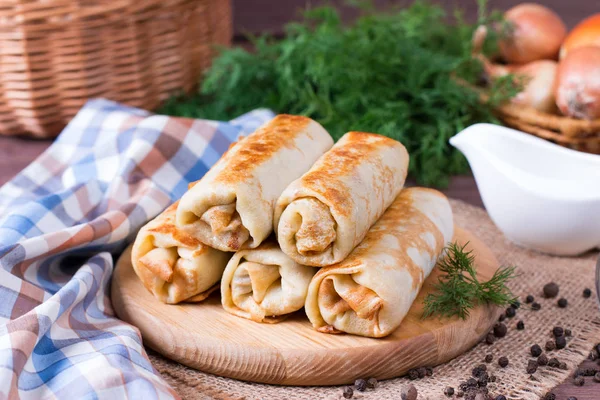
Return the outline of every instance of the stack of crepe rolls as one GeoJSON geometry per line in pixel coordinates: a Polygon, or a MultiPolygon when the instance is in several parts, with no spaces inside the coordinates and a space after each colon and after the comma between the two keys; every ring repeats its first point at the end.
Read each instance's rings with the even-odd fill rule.
{"type": "Polygon", "coordinates": [[[256,248],[271,234],[273,223],[273,214],[275,203],[285,188],[309,169],[319,157],[332,147],[333,140],[326,130],[316,122],[307,117],[287,115],[279,115],[247,137],[241,140],[234,146],[207,172],[205,176],[184,194],[177,209],[176,220],[178,227],[209,246],[224,251],[234,252],[244,248],[256,248]]]}
{"type": "Polygon", "coordinates": [[[343,332],[370,337],[383,337],[393,332],[402,322],[426,279],[442,254],[446,243],[453,238],[453,218],[450,204],[445,196],[434,190],[422,188],[404,189],[384,214],[371,228],[362,242],[346,259],[335,265],[321,269],[311,281],[305,306],[306,313],[314,328],[322,332],[333,333],[343,332]]]}
{"type": "Polygon", "coordinates": [[[274,227],[281,249],[291,258],[300,264],[321,267],[331,265],[343,261],[357,245],[362,241],[369,229],[380,217],[400,192],[404,184],[408,167],[409,157],[405,148],[401,143],[381,135],[359,132],[349,132],[338,141],[333,148],[319,159],[308,172],[288,186],[279,198],[275,208],[274,227]]]}
{"type": "Polygon", "coordinates": [[[298,264],[282,252],[273,238],[264,242],[258,247],[254,249],[247,249],[236,252],[227,265],[221,281],[221,298],[224,309],[229,313],[258,322],[275,323],[284,319],[287,315],[300,309],[304,306],[309,284],[317,269],[311,267],[298,264]]]}
{"type": "Polygon", "coordinates": [[[220,251],[207,246],[195,238],[178,229],[175,225],[176,202],[140,230],[132,248],[132,262],[134,270],[146,288],[159,300],[165,303],[174,304],[184,301],[191,302],[198,302],[203,300],[216,288],[231,254],[220,251]]]}

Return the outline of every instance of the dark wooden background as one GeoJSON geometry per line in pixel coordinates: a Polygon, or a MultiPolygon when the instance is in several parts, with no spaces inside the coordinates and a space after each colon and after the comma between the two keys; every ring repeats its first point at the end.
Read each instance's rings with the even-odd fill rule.
{"type": "MultiPolygon", "coordinates": [[[[283,25],[287,22],[297,19],[301,10],[308,7],[326,3],[333,4],[341,8],[345,19],[349,21],[356,16],[355,12],[344,6],[344,0],[233,0],[234,10],[235,44],[245,44],[244,34],[268,32],[278,35],[283,34],[283,25]]],[[[50,145],[51,141],[45,141],[16,138],[0,137],[0,185],[2,185],[27,165],[50,145]]],[[[600,0],[547,0],[536,2],[548,6],[560,14],[568,26],[572,27],[583,18],[594,13],[600,12],[600,0]]],[[[584,387],[575,387],[569,379],[554,390],[558,400],[566,399],[570,396],[575,396],[580,400],[600,400],[600,384],[594,384],[589,377],[584,387]]],[[[446,193],[451,197],[461,199],[475,205],[483,206],[474,181],[471,176],[454,177],[446,193]]],[[[449,9],[457,5],[464,9],[468,18],[474,19],[477,11],[476,0],[436,0],[449,9]]],[[[397,7],[411,3],[411,0],[374,0],[377,7],[383,10],[390,7],[397,7]]],[[[489,0],[491,8],[504,10],[522,2],[517,0],[489,0]]],[[[586,366],[593,366],[588,361],[586,366]]]]}

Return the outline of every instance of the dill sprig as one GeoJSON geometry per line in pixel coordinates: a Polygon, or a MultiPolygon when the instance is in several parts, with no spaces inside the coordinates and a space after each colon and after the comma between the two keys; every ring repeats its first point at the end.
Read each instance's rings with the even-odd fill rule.
{"type": "Polygon", "coordinates": [[[468,244],[460,245],[456,243],[450,243],[446,249],[446,256],[437,264],[442,273],[434,287],[434,292],[427,295],[424,301],[423,319],[434,315],[447,318],[457,316],[463,320],[469,316],[470,310],[481,304],[493,304],[499,306],[505,306],[515,301],[515,297],[506,285],[515,275],[515,266],[500,267],[486,283],[478,280],[474,264],[475,257],[472,250],[465,250],[468,244]]]}
{"type": "MultiPolygon", "coordinates": [[[[160,111],[167,114],[189,117],[228,120],[257,107],[268,107],[279,113],[306,115],[320,122],[336,140],[346,132],[355,130],[379,133],[401,141],[410,153],[410,174],[421,186],[447,186],[449,176],[467,172],[468,164],[460,152],[448,145],[448,139],[469,125],[479,122],[500,123],[493,113],[494,106],[511,98],[519,92],[512,79],[506,78],[492,83],[486,92],[490,100],[483,102],[478,91],[460,81],[476,84],[483,74],[481,62],[473,58],[471,38],[476,26],[493,24],[501,15],[485,12],[485,0],[480,0],[481,13],[475,23],[467,23],[459,9],[449,16],[441,6],[418,1],[406,8],[378,12],[365,1],[355,0],[363,14],[352,24],[343,24],[339,11],[332,7],[320,7],[307,10],[300,22],[288,24],[283,39],[267,35],[250,38],[254,46],[251,51],[240,48],[223,49],[204,77],[200,93],[193,96],[173,99],[160,111]]],[[[495,48],[495,31],[491,30],[483,50],[495,48]]]]}

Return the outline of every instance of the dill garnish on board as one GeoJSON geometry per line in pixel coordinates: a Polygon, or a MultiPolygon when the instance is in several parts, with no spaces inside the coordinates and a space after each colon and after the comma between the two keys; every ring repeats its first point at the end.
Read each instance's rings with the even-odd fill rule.
{"type": "Polygon", "coordinates": [[[466,251],[467,243],[462,246],[456,243],[450,243],[446,249],[446,256],[438,262],[438,267],[443,274],[438,278],[438,282],[434,286],[434,292],[427,295],[424,301],[424,307],[423,318],[434,316],[450,318],[456,316],[465,320],[469,315],[470,310],[481,304],[493,304],[499,306],[507,306],[517,299],[506,285],[515,275],[515,267],[500,267],[487,282],[479,282],[474,265],[475,257],[471,251],[466,251]]]}
{"type": "MultiPolygon", "coordinates": [[[[459,152],[448,145],[448,139],[467,126],[479,122],[499,123],[493,113],[494,106],[514,96],[519,91],[510,76],[492,82],[487,93],[490,100],[482,103],[479,93],[472,87],[459,82],[478,83],[483,71],[480,60],[472,59],[471,35],[479,24],[489,24],[498,19],[497,15],[490,17],[484,9],[485,2],[480,0],[480,15],[476,23],[466,23],[458,9],[449,17],[441,6],[418,1],[408,7],[382,13],[362,6],[363,15],[351,24],[343,24],[338,11],[332,7],[321,7],[306,11],[301,22],[288,24],[283,39],[266,36],[251,39],[254,48],[249,51],[238,47],[223,49],[203,78],[201,91],[194,96],[171,99],[160,112],[172,115],[227,120],[259,107],[268,107],[276,112],[309,116],[322,124],[336,140],[350,130],[380,133],[403,142],[411,156],[409,173],[421,185],[446,186],[449,176],[469,171],[466,161],[459,152]]],[[[490,35],[484,48],[493,49],[496,39],[490,35]]]]}

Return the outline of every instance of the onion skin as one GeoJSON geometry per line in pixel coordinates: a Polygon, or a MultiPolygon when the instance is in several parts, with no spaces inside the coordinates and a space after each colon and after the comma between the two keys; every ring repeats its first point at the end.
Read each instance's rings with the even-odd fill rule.
{"type": "Polygon", "coordinates": [[[560,51],[560,59],[564,58],[568,52],[580,47],[591,46],[600,46],[600,12],[585,19],[576,26],[568,35],[564,41],[560,51]]]}
{"type": "Polygon", "coordinates": [[[508,65],[494,64],[484,61],[484,68],[487,74],[493,77],[500,77],[509,74],[513,74],[524,79],[524,89],[512,99],[510,103],[521,105],[525,105],[546,113],[556,113],[557,111],[554,94],[555,81],[557,76],[558,64],[552,60],[539,60],[523,65],[508,65]]]}
{"type": "Polygon", "coordinates": [[[500,54],[508,64],[523,64],[542,59],[557,59],[560,48],[567,32],[565,24],[559,16],[548,8],[538,4],[530,3],[523,3],[508,10],[504,16],[512,25],[511,32],[500,43],[500,54]]]}
{"type": "Polygon", "coordinates": [[[556,103],[562,113],[571,117],[583,119],[596,119],[600,118],[600,47],[589,46],[587,47],[581,47],[570,51],[559,63],[555,91],[556,103]]]}

